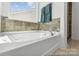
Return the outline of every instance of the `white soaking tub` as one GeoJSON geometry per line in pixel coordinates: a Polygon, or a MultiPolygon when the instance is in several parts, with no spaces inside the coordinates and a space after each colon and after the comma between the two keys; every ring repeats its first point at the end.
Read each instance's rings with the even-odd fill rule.
{"type": "MultiPolygon", "coordinates": [[[[12,42],[17,42],[28,41],[38,39],[44,38],[52,35],[51,34],[49,31],[20,31],[18,32],[6,32],[6,34],[10,39],[12,42]]],[[[57,32],[53,33],[56,34],[56,33],[57,32]]]]}
{"type": "Polygon", "coordinates": [[[51,36],[51,33],[49,31],[19,31],[19,32],[6,32],[4,34],[7,35],[9,39],[11,40],[11,43],[0,44],[0,55],[15,55],[16,52],[18,53],[16,55],[44,55],[47,54],[51,49],[56,47],[58,48],[61,42],[60,38],[61,39],[60,33],[59,32],[53,32],[53,36],[51,36]],[[20,51],[20,50],[16,51],[17,48],[20,48],[20,49],[23,48],[24,50],[22,50],[20,51]],[[34,51],[37,51],[37,52],[34,52],[34,51]],[[25,48],[23,48],[25,46],[25,48]],[[33,49],[31,49],[32,47],[33,49]],[[21,54],[19,54],[21,52],[21,54]],[[23,54],[25,52],[25,54],[23,54]],[[9,54],[7,54],[8,52],[9,54]],[[15,51],[15,54],[14,51],[15,51]],[[21,51],[24,51],[24,52],[21,51]],[[10,51],[10,53],[9,52],[10,51]],[[39,51],[38,50],[39,50],[39,51]],[[18,52],[19,51],[19,52],[18,52]],[[31,52],[30,52],[31,51],[31,52]]]}

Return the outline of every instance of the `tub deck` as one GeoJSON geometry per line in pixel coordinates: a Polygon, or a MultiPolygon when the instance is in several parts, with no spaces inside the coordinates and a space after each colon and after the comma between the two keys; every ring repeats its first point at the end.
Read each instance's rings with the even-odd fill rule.
{"type": "MultiPolygon", "coordinates": [[[[35,35],[36,35],[35,37],[34,36],[32,37],[30,36],[30,38],[33,38],[32,40],[30,40],[26,38],[26,40],[24,39],[25,41],[22,41],[22,38],[20,38],[20,41],[17,40],[14,40],[12,43],[4,43],[4,44],[0,44],[0,54],[7,52],[7,51],[10,51],[16,49],[16,48],[20,48],[24,46],[26,46],[40,42],[45,40],[47,40],[49,41],[48,39],[52,39],[53,40],[54,37],[56,37],[56,36],[60,36],[60,34],[59,33],[55,33],[53,36],[48,35],[47,36],[42,32],[42,35],[45,35],[37,38],[35,38],[37,35],[36,35],[36,32],[35,35]],[[34,37],[34,38],[33,37],[34,37]]],[[[27,34],[24,31],[25,35],[27,34]]],[[[21,36],[24,36],[22,33],[21,36]]],[[[33,35],[33,32],[32,32],[32,35],[33,35]]],[[[27,37],[26,35],[25,37],[27,37]]],[[[30,32],[31,33],[31,32],[30,32]]],[[[13,34],[14,35],[14,34],[13,34]]],[[[18,35],[18,34],[17,34],[18,35]]],[[[20,35],[20,34],[19,34],[20,35]]]]}

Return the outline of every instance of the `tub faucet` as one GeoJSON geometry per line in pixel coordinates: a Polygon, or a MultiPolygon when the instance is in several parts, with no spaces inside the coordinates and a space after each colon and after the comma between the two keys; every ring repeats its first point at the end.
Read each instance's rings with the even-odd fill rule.
{"type": "Polygon", "coordinates": [[[52,34],[50,35],[53,36],[53,32],[52,31],[48,31],[52,34]]]}

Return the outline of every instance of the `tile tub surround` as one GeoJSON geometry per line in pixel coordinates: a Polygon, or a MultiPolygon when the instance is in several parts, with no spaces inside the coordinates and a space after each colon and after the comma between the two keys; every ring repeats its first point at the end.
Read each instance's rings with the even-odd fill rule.
{"type": "MultiPolygon", "coordinates": [[[[60,18],[56,18],[52,20],[53,21],[47,24],[42,24],[40,23],[40,24],[37,23],[33,23],[34,22],[18,21],[18,20],[13,20],[12,19],[10,20],[10,19],[6,19],[6,20],[4,19],[3,23],[1,23],[2,26],[1,26],[1,32],[8,32],[8,31],[29,31],[29,30],[38,30],[38,25],[40,30],[49,30],[49,26],[51,26],[51,30],[53,30],[53,31],[59,31],[60,28],[60,18]],[[51,24],[49,25],[49,24],[51,24]],[[40,26],[39,25],[40,25],[40,26]]],[[[3,19],[2,19],[3,20],[3,19]]]]}
{"type": "Polygon", "coordinates": [[[45,30],[47,30],[48,32],[49,28],[53,31],[60,31],[60,18],[56,18],[51,21],[53,22],[49,22],[47,25],[46,23],[44,24],[41,23],[40,25],[40,29],[45,30]]]}
{"type": "Polygon", "coordinates": [[[13,19],[9,20],[11,19],[7,20],[4,22],[6,25],[2,25],[3,30],[2,28],[3,32],[14,31],[27,31],[33,29],[37,29],[37,25],[38,27],[37,23],[27,22],[24,21],[12,20],[13,19]]]}

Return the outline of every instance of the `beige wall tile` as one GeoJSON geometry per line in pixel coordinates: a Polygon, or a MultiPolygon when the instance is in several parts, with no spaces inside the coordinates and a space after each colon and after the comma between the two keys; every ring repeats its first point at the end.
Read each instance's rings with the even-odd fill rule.
{"type": "MultiPolygon", "coordinates": [[[[35,30],[36,29],[37,31],[39,25],[38,24],[38,23],[27,22],[14,20],[10,20],[6,19],[6,22],[3,22],[7,25],[5,26],[3,26],[5,32],[10,31],[24,31],[35,30]]],[[[60,31],[58,30],[60,27],[60,18],[55,18],[57,19],[53,19],[53,21],[48,24],[40,24],[40,27],[39,28],[42,30],[49,30],[49,28],[54,31],[60,31]],[[49,24],[50,24],[50,25],[49,26],[49,24]]],[[[2,23],[2,25],[3,25],[3,24],[2,23]]]]}

